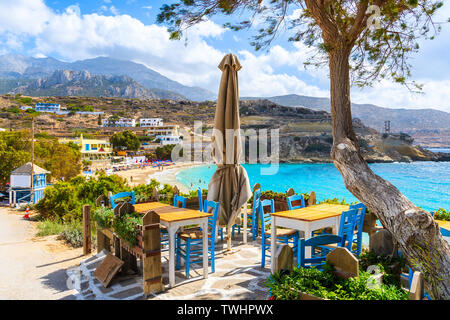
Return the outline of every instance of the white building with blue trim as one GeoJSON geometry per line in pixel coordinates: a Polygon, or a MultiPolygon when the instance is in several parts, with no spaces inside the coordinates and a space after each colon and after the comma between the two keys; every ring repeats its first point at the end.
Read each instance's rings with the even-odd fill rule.
{"type": "Polygon", "coordinates": [[[56,113],[60,111],[60,104],[48,103],[36,103],[35,107],[35,111],[42,112],[47,112],[56,113]]]}
{"type": "Polygon", "coordinates": [[[47,176],[50,172],[36,165],[32,166],[31,161],[25,164],[12,171],[10,175],[9,201],[10,206],[20,206],[21,204],[36,203],[40,201],[44,196],[44,192],[47,187],[47,176]],[[31,186],[31,177],[33,174],[33,193],[31,186]]]}

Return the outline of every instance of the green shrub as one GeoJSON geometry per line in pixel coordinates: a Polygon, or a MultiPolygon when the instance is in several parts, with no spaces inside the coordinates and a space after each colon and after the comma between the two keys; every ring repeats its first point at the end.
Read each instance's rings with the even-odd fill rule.
{"type": "Polygon", "coordinates": [[[434,213],[434,217],[437,221],[438,220],[450,221],[450,211],[448,211],[442,208],[440,208],[434,213]]]}
{"type": "Polygon", "coordinates": [[[72,223],[66,224],[64,225],[64,229],[63,231],[59,233],[59,239],[63,239],[64,240],[71,246],[76,248],[84,246],[83,245],[83,228],[80,222],[74,221],[70,222],[72,223]]]}
{"type": "Polygon", "coordinates": [[[307,146],[304,151],[307,152],[330,152],[331,150],[331,146],[326,144],[318,143],[314,143],[307,146]]]}
{"type": "Polygon", "coordinates": [[[97,208],[97,209],[93,211],[93,215],[92,217],[99,227],[103,229],[108,229],[112,227],[114,216],[114,210],[109,208],[97,208]]]}
{"type": "Polygon", "coordinates": [[[410,294],[399,286],[382,284],[378,289],[368,287],[370,274],[361,270],[359,277],[344,279],[337,277],[332,272],[333,268],[330,264],[325,264],[323,272],[314,268],[296,268],[289,274],[275,273],[266,284],[269,288],[274,299],[281,300],[285,300],[298,299],[300,292],[307,293],[322,298],[333,300],[408,300],[410,294]]]}
{"type": "Polygon", "coordinates": [[[125,215],[121,218],[117,217],[113,219],[113,225],[114,231],[120,238],[124,240],[132,247],[137,244],[137,237],[138,233],[137,224],[142,224],[142,216],[125,215]]]}

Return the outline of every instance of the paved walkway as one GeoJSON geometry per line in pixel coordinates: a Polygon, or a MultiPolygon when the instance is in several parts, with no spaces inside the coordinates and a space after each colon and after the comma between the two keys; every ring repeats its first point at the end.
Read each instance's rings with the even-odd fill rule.
{"type": "MultiPolygon", "coordinates": [[[[242,300],[267,299],[268,290],[264,285],[269,275],[269,260],[267,260],[266,268],[261,268],[260,263],[261,256],[260,247],[257,243],[253,244],[242,245],[238,238],[233,242],[234,254],[224,255],[225,242],[221,242],[217,245],[216,254],[216,270],[214,274],[210,272],[207,279],[203,279],[202,274],[203,270],[201,264],[195,265],[191,273],[191,279],[187,280],[185,277],[184,268],[176,272],[176,287],[167,290],[168,278],[168,260],[167,255],[163,255],[163,282],[166,286],[166,290],[162,293],[149,296],[149,300],[172,300],[209,299],[242,300]]],[[[143,299],[142,278],[138,276],[125,277],[115,281],[109,288],[104,288],[93,275],[93,271],[104,258],[107,253],[104,251],[82,262],[79,268],[74,268],[69,271],[75,287],[79,290],[78,299],[143,299]]]]}
{"type": "MultiPolygon", "coordinates": [[[[23,212],[0,207],[0,257],[2,257],[0,265],[0,299],[114,299],[143,299],[142,277],[136,275],[118,279],[108,288],[104,288],[92,274],[96,267],[104,258],[105,252],[87,257],[82,255],[82,248],[75,249],[67,246],[62,240],[57,240],[57,236],[35,237],[37,223],[23,219],[23,212]]],[[[202,275],[203,269],[201,264],[194,265],[191,271],[191,279],[186,279],[183,267],[176,272],[176,286],[157,295],[152,295],[147,299],[218,299],[233,300],[266,299],[268,291],[264,284],[269,274],[270,262],[267,258],[266,268],[260,268],[261,251],[259,241],[242,245],[242,233],[232,243],[234,254],[224,255],[226,241],[219,242],[216,247],[216,272],[208,274],[208,279],[203,279],[202,275]]],[[[167,288],[168,281],[168,262],[167,251],[162,256],[163,282],[167,288]]]]}
{"type": "Polygon", "coordinates": [[[66,268],[79,265],[80,261],[86,258],[82,256],[82,249],[74,249],[67,246],[55,236],[43,237],[39,238],[35,237],[35,223],[23,219],[24,213],[6,208],[0,208],[0,299],[76,299],[77,290],[71,290],[66,286],[67,278],[66,268]]]}

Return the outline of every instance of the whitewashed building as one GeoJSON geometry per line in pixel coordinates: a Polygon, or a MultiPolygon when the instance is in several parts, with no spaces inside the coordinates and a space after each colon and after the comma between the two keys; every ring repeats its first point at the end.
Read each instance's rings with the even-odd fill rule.
{"type": "Polygon", "coordinates": [[[141,118],[140,121],[140,127],[152,127],[163,126],[163,119],[159,118],[141,118]]]}
{"type": "Polygon", "coordinates": [[[129,118],[120,118],[116,120],[111,120],[111,118],[109,119],[104,119],[102,122],[102,126],[105,127],[134,127],[136,126],[136,122],[135,119],[129,118]]]}
{"type": "Polygon", "coordinates": [[[161,145],[166,145],[177,144],[181,144],[183,143],[183,139],[179,136],[169,135],[159,135],[161,136],[156,136],[157,139],[159,139],[161,145]]]}
{"type": "Polygon", "coordinates": [[[35,107],[35,111],[42,112],[46,112],[55,113],[60,111],[60,104],[46,103],[36,103],[35,107]]]}

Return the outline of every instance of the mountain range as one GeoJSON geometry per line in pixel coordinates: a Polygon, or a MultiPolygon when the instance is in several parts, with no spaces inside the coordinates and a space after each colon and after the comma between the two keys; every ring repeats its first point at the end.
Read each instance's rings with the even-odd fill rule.
{"type": "Polygon", "coordinates": [[[3,92],[0,93],[6,93],[4,89],[11,88],[14,81],[20,84],[26,83],[31,79],[35,80],[52,76],[55,71],[69,70],[74,71],[87,71],[92,75],[115,76],[127,76],[131,78],[147,89],[157,89],[172,92],[191,100],[198,101],[202,101],[216,98],[215,94],[203,88],[185,86],[164,76],[153,70],[141,64],[129,61],[115,59],[107,57],[102,57],[72,62],[65,62],[57,60],[53,58],[36,58],[19,55],[8,54],[0,56],[0,76],[3,92]]]}
{"type": "MultiPolygon", "coordinates": [[[[0,55],[0,94],[7,93],[18,93],[34,96],[65,96],[76,95],[80,96],[138,98],[143,98],[202,101],[209,100],[216,100],[217,94],[202,88],[185,86],[164,76],[142,64],[105,57],[100,57],[72,62],[65,62],[52,58],[36,58],[19,55],[0,55]]],[[[365,125],[383,131],[385,120],[391,121],[391,131],[398,132],[415,133],[432,131],[438,135],[445,131],[449,133],[450,113],[432,109],[391,109],[369,104],[362,104],[352,103],[352,116],[361,119],[365,125]]],[[[283,106],[296,107],[304,107],[314,110],[322,110],[330,112],[330,99],[292,94],[283,96],[263,97],[243,97],[242,100],[257,100],[266,99],[283,106]]]]}
{"type": "Polygon", "coordinates": [[[147,89],[130,77],[126,76],[104,75],[92,75],[87,71],[57,70],[49,76],[29,81],[12,89],[10,93],[16,94],[18,93],[30,96],[70,96],[105,97],[118,97],[127,98],[150,99],[159,98],[177,100],[185,100],[186,98],[176,93],[160,89],[147,89]]]}

